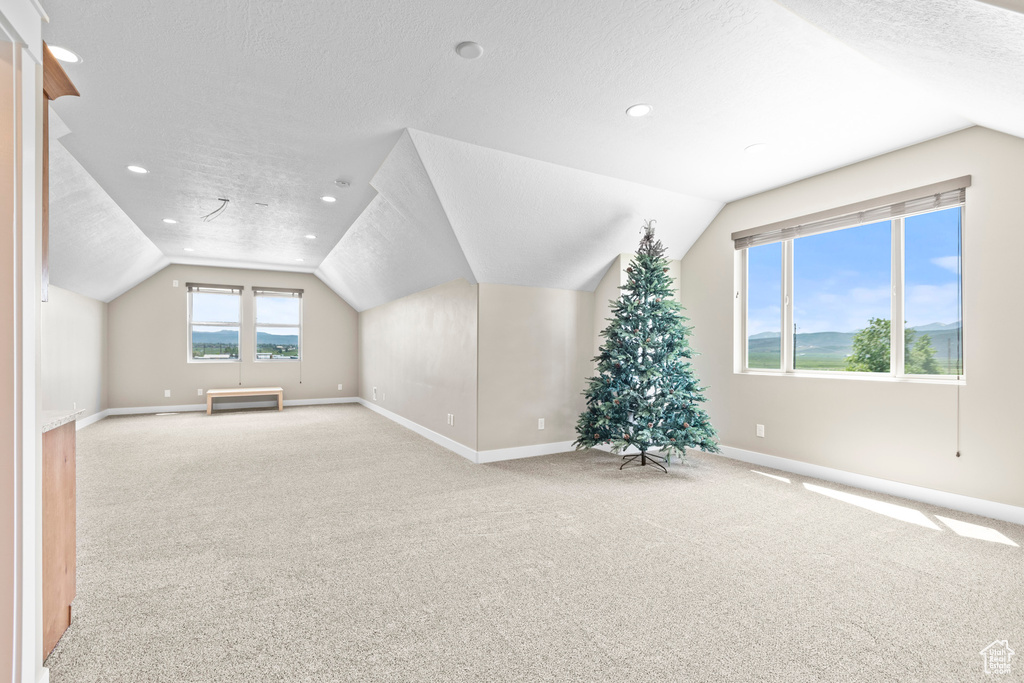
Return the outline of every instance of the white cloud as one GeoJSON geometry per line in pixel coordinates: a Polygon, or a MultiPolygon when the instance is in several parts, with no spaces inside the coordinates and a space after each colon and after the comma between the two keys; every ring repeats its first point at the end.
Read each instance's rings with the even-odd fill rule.
{"type": "Polygon", "coordinates": [[[955,255],[953,256],[947,256],[934,258],[930,260],[933,264],[951,272],[959,274],[960,270],[960,257],[955,255]]]}
{"type": "Polygon", "coordinates": [[[959,297],[958,283],[953,282],[940,285],[915,285],[908,287],[905,297],[905,316],[910,327],[938,322],[947,324],[954,322],[960,318],[958,301],[959,297]]]}

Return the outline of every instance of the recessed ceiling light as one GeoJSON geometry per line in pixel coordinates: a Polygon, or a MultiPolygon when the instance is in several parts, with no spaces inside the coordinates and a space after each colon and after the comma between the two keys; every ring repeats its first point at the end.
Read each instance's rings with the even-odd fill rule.
{"type": "Polygon", "coordinates": [[[310,240],[314,240],[316,239],[316,235],[312,234],[309,234],[305,235],[305,238],[310,240]]]}
{"type": "Polygon", "coordinates": [[[194,248],[189,247],[185,247],[184,249],[183,247],[183,251],[190,252],[194,251],[194,248]]]}
{"type": "Polygon", "coordinates": [[[131,172],[139,174],[147,174],[149,171],[145,168],[140,166],[134,165],[128,165],[127,168],[131,172]]]}
{"type": "Polygon", "coordinates": [[[321,200],[327,203],[332,203],[336,202],[336,198],[332,196],[323,196],[322,195],[321,200]]]}
{"type": "Polygon", "coordinates": [[[304,261],[304,259],[302,258],[296,258],[295,261],[300,262],[304,261]]]}
{"type": "Polygon", "coordinates": [[[755,143],[748,146],[743,150],[749,154],[760,154],[766,151],[768,147],[767,143],[760,142],[762,143],[755,143]]]}
{"type": "Polygon", "coordinates": [[[483,47],[478,43],[471,41],[466,41],[457,45],[455,49],[460,56],[466,59],[475,59],[481,56],[484,51],[483,47]]]}
{"type": "Polygon", "coordinates": [[[65,48],[53,45],[47,45],[48,48],[51,53],[57,60],[68,63],[80,63],[82,60],[80,56],[73,52],[65,48]]]}
{"type": "Polygon", "coordinates": [[[626,111],[626,114],[631,117],[642,117],[650,114],[653,109],[652,105],[641,103],[630,106],[626,111]]]}
{"type": "Polygon", "coordinates": [[[177,220],[169,218],[165,218],[164,217],[163,222],[167,224],[177,224],[178,222],[177,220]]]}
{"type": "Polygon", "coordinates": [[[341,188],[347,188],[350,186],[350,182],[345,180],[339,179],[338,179],[334,181],[337,186],[341,188]]]}

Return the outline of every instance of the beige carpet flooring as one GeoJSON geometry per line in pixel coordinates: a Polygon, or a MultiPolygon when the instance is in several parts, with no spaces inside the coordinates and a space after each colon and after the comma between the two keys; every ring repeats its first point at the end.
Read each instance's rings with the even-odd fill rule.
{"type": "Polygon", "coordinates": [[[743,463],[700,453],[666,476],[650,469],[617,471],[618,458],[602,452],[571,453],[477,466],[355,404],[253,411],[108,418],[78,433],[78,589],[72,625],[47,661],[53,683],[195,681],[911,681],[986,681],[980,651],[997,638],[1021,654],[1010,680],[1024,680],[1024,548],[958,535],[935,515],[973,523],[1024,546],[1024,528],[781,473],[790,483],[759,474],[743,463]],[[805,481],[918,511],[910,523],[809,489],[805,481]]]}

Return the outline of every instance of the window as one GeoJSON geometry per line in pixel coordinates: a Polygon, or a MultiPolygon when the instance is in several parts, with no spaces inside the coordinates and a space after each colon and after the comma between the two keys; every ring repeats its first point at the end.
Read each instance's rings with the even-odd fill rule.
{"type": "Polygon", "coordinates": [[[256,361],[295,361],[301,359],[301,305],[303,289],[260,288],[254,287],[254,304],[256,361]]]}
{"type": "Polygon", "coordinates": [[[235,286],[186,283],[188,294],[189,342],[189,360],[199,362],[226,361],[238,361],[240,333],[242,287],[235,286]]]}
{"type": "Polygon", "coordinates": [[[742,281],[736,297],[742,303],[742,369],[786,373],[847,373],[897,377],[958,378],[963,375],[961,275],[961,241],[963,205],[970,176],[826,212],[733,234],[742,281]]]}

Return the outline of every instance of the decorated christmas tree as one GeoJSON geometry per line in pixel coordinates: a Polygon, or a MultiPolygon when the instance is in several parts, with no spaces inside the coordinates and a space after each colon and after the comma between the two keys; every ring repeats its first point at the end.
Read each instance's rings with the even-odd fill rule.
{"type": "Polygon", "coordinates": [[[716,433],[701,405],[706,400],[689,361],[693,355],[686,337],[692,328],[684,326],[681,305],[672,298],[674,293],[663,245],[654,236],[653,220],[645,224],[639,248],[627,271],[627,283],[620,287],[623,295],[611,302],[613,315],[609,325],[600,335],[606,339],[595,359],[597,374],[589,379],[586,391],[587,408],[578,418],[576,448],[582,449],[608,443],[613,453],[620,453],[633,446],[639,453],[625,455],[621,468],[628,464],[654,465],[664,470],[674,455],[685,456],[686,446],[718,453],[716,433]]]}

